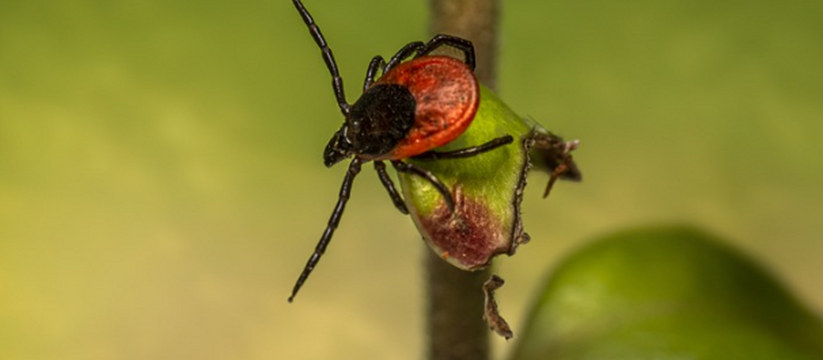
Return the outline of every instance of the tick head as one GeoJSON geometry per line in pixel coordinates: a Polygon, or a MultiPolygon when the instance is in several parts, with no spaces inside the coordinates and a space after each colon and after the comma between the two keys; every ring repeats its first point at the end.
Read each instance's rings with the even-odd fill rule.
{"type": "Polygon", "coordinates": [[[347,136],[349,129],[348,121],[337,131],[327,145],[324,152],[324,162],[325,166],[330,167],[348,157],[352,154],[352,145],[347,136]]]}
{"type": "Polygon", "coordinates": [[[415,120],[415,99],[407,88],[394,84],[378,84],[369,88],[352,107],[344,128],[344,135],[350,142],[353,153],[370,158],[374,158],[390,153],[400,141],[406,137],[415,120]]]}

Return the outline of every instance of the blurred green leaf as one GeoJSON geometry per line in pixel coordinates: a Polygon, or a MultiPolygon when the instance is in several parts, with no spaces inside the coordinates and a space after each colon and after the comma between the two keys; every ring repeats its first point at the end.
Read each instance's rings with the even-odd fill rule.
{"type": "Polygon", "coordinates": [[[797,301],[783,286],[756,263],[722,245],[718,239],[687,226],[641,229],[608,236],[576,253],[561,264],[548,281],[529,318],[531,322],[523,333],[513,358],[517,360],[539,359],[823,359],[823,327],[820,320],[797,301]]]}

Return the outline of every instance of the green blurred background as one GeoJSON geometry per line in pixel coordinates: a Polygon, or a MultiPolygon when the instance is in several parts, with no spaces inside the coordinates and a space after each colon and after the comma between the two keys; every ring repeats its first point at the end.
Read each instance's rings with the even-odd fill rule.
{"type": "MultiPolygon", "coordinates": [[[[239,2],[151,1],[5,1],[0,4],[0,359],[415,359],[423,355],[422,244],[410,220],[397,213],[370,168],[359,178],[343,222],[324,260],[293,305],[285,302],[292,284],[313,248],[332,208],[346,167],[324,168],[321,151],[341,120],[320,53],[288,0],[239,2]]],[[[722,235],[769,267],[818,313],[822,310],[823,200],[823,3],[818,1],[561,1],[543,2],[503,1],[499,94],[519,113],[533,117],[555,132],[583,141],[576,157],[586,177],[583,184],[560,184],[547,202],[539,199],[546,175],[534,174],[524,205],[526,228],[534,239],[514,257],[500,260],[499,272],[508,282],[499,294],[501,309],[518,331],[535,287],[558,259],[594,236],[641,223],[692,223],[722,235]]],[[[305,0],[335,51],[351,102],[357,97],[368,60],[375,54],[390,55],[407,42],[427,38],[427,2],[305,0]]],[[[495,339],[498,353],[510,345],[495,339]]]]}

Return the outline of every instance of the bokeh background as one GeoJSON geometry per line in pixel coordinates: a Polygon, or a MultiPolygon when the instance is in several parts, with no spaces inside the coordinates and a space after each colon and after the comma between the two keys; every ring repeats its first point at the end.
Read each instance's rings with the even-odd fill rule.
{"type": "MultiPolygon", "coordinates": [[[[0,5],[0,359],[416,359],[424,355],[422,272],[423,246],[410,220],[397,213],[370,168],[358,180],[343,222],[325,258],[293,305],[285,299],[324,227],[346,167],[324,168],[321,151],[341,120],[319,52],[289,1],[149,1],[3,1],[0,5]]],[[[765,264],[817,313],[823,311],[823,210],[823,24],[823,3],[814,1],[563,0],[546,2],[503,1],[499,94],[519,113],[536,119],[555,132],[583,142],[575,157],[586,175],[584,184],[560,184],[547,202],[539,198],[546,176],[534,173],[524,206],[526,228],[534,239],[514,257],[499,260],[499,273],[509,281],[499,294],[502,310],[517,330],[537,284],[560,258],[595,236],[639,224],[692,223],[724,237],[765,264]]],[[[368,60],[375,54],[390,55],[406,42],[427,38],[427,2],[305,0],[334,49],[351,102],[357,97],[368,60]]],[[[498,354],[510,346],[495,338],[498,354]]]]}

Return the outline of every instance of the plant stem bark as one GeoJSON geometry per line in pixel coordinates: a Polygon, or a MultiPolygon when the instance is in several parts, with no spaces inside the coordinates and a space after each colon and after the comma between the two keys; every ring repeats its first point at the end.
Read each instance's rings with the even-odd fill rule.
{"type": "MultiPolygon", "coordinates": [[[[427,304],[428,358],[432,360],[488,360],[490,356],[489,336],[490,332],[486,323],[481,317],[484,309],[483,284],[491,275],[490,269],[473,272],[459,270],[441,259],[430,250],[425,249],[426,259],[427,304]]],[[[477,64],[475,72],[479,81],[494,91],[496,83],[498,0],[430,0],[430,29],[431,35],[442,33],[453,35],[468,39],[474,43],[477,64]]]]}

